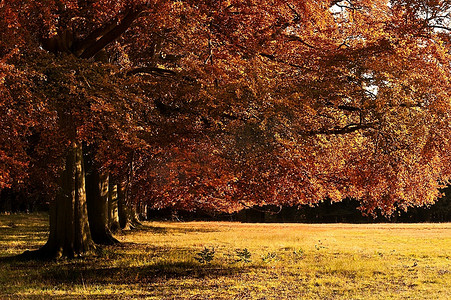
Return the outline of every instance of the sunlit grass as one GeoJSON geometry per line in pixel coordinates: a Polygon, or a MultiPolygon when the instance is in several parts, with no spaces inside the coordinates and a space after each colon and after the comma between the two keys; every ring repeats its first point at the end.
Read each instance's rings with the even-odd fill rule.
{"type": "Polygon", "coordinates": [[[163,299],[451,299],[451,224],[308,224],[247,224],[220,222],[191,222],[187,223],[159,222],[146,222],[142,230],[125,232],[117,237],[122,244],[98,250],[96,255],[80,259],[54,261],[50,262],[9,260],[4,258],[43,245],[46,239],[47,215],[12,215],[0,217],[0,276],[0,298],[39,299],[57,298],[66,299],[132,299],[136,298],[163,299]],[[214,256],[210,263],[203,264],[196,261],[196,255],[205,248],[214,249],[214,256]],[[237,250],[247,249],[251,255],[250,262],[240,259],[237,250]]]}

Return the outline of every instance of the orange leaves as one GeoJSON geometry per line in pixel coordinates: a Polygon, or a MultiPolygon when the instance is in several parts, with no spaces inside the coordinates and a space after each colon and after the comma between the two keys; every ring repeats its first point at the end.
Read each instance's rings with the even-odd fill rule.
{"type": "MultiPolygon", "coordinates": [[[[241,204],[286,204],[315,203],[327,198],[337,202],[347,196],[360,199],[369,212],[379,208],[389,214],[397,207],[428,203],[436,197],[438,184],[450,179],[450,76],[449,31],[437,29],[442,11],[446,13],[450,6],[444,1],[427,2],[372,0],[346,1],[240,1],[103,1],[96,1],[7,1],[1,9],[0,33],[1,88],[9,98],[2,107],[18,113],[18,117],[5,113],[4,133],[0,133],[3,139],[16,139],[17,148],[3,150],[19,153],[28,146],[26,130],[37,127],[42,139],[53,135],[62,142],[75,132],[76,137],[97,147],[97,159],[105,167],[122,171],[133,162],[136,172],[134,191],[140,201],[148,201],[159,207],[170,205],[186,208],[204,207],[228,210],[238,209],[241,204]],[[47,48],[44,41],[50,34],[54,37],[47,48]],[[434,19],[425,20],[425,13],[434,19]]],[[[61,150],[56,144],[48,157],[61,150]]]]}

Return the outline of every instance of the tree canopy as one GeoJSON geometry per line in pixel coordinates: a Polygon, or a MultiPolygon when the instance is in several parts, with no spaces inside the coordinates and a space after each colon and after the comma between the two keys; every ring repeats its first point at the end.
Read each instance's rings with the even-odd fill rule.
{"type": "Polygon", "coordinates": [[[203,208],[234,211],[244,206],[271,204],[313,204],[328,198],[338,202],[347,197],[358,199],[369,214],[379,209],[388,215],[397,209],[433,203],[439,195],[439,189],[448,183],[451,177],[450,0],[279,1],[275,0],[185,1],[153,0],[148,1],[72,0],[22,1],[0,1],[0,141],[0,188],[33,180],[47,180],[49,187],[64,166],[64,155],[73,140],[96,146],[96,159],[101,167],[117,173],[132,173],[135,198],[158,207],[174,206],[189,209],[203,208]]]}

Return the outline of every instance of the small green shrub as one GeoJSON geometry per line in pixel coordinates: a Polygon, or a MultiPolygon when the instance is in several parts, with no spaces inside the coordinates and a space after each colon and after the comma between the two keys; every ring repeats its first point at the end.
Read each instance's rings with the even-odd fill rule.
{"type": "Polygon", "coordinates": [[[206,247],[204,249],[196,253],[196,256],[193,258],[200,263],[205,264],[209,263],[213,260],[215,253],[215,251],[213,247],[210,249],[206,247]]]}
{"type": "Polygon", "coordinates": [[[327,247],[323,246],[321,240],[318,240],[318,244],[315,244],[315,246],[316,250],[327,249],[327,247]]]}
{"type": "Polygon", "coordinates": [[[296,249],[292,252],[294,257],[297,258],[301,259],[304,258],[305,254],[303,250],[304,249],[299,248],[299,249],[296,250],[296,249]]]}
{"type": "Polygon", "coordinates": [[[267,262],[276,261],[278,257],[277,258],[277,253],[275,252],[268,252],[268,253],[262,256],[262,260],[263,262],[267,262]]]}
{"type": "Polygon", "coordinates": [[[236,250],[236,254],[238,257],[237,262],[242,262],[247,263],[251,262],[251,254],[247,248],[243,248],[245,249],[238,249],[236,250]]]}

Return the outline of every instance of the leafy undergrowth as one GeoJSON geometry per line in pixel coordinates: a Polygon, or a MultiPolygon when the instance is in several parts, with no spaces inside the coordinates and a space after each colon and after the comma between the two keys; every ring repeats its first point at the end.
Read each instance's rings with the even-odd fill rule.
{"type": "Polygon", "coordinates": [[[21,261],[8,258],[27,249],[34,249],[45,242],[47,227],[47,216],[43,214],[0,216],[0,299],[252,299],[451,299],[451,224],[368,224],[362,225],[340,224],[315,225],[295,224],[245,224],[221,222],[192,222],[188,223],[154,222],[145,223],[142,230],[130,231],[117,235],[122,244],[99,249],[94,255],[80,259],[49,261],[21,261]]]}

